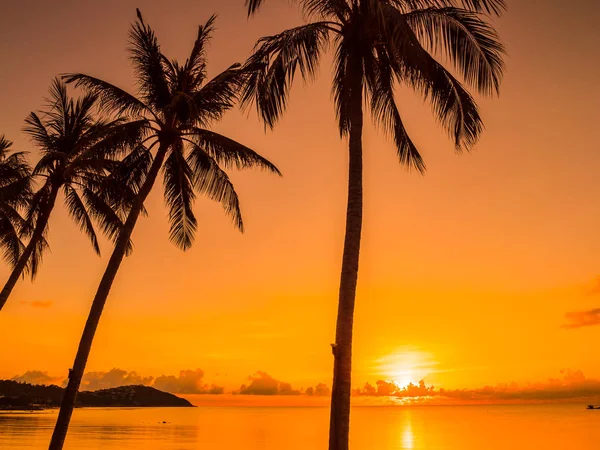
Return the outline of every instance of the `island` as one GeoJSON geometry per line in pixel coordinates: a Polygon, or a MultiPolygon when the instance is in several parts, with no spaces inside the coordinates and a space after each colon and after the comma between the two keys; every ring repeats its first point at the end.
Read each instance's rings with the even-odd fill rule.
{"type": "MultiPolygon", "coordinates": [[[[142,385],[132,385],[94,391],[83,391],[78,393],[76,407],[194,407],[189,401],[175,395],[142,385]]],[[[65,389],[55,385],[35,385],[9,380],[0,380],[0,410],[39,410],[47,408],[59,408],[65,389]]]]}

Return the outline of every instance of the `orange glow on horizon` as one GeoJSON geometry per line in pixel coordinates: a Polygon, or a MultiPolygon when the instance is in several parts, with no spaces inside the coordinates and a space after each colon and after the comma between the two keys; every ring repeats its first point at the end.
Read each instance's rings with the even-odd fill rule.
{"type": "MultiPolygon", "coordinates": [[[[390,139],[365,115],[365,214],[354,327],[353,389],[384,380],[405,388],[424,380],[427,386],[455,390],[492,386],[509,398],[513,381],[524,389],[531,384],[558,396],[562,388],[554,381],[566,367],[584,372],[586,380],[561,380],[564,385],[600,379],[600,359],[590,354],[590,342],[598,342],[600,295],[600,219],[598,171],[600,156],[595,132],[600,84],[600,59],[578,55],[597,55],[598,3],[583,1],[576,9],[565,1],[541,9],[535,2],[509,0],[508,12],[497,24],[510,56],[500,99],[478,98],[487,131],[472,153],[459,156],[422,101],[407,89],[398,88],[399,104],[411,135],[423,154],[429,170],[423,177],[402,168],[390,139]]],[[[280,168],[282,179],[254,171],[230,173],[241,201],[246,233],[237,233],[218,205],[199,197],[194,210],[199,221],[196,243],[185,254],[170,244],[161,185],[152,192],[147,201],[148,217],[141,218],[133,235],[134,251],[121,266],[102,318],[86,370],[104,373],[116,368],[148,378],[178,376],[180,371],[202,369],[202,382],[233,392],[259,371],[297,389],[331,384],[332,355],[345,216],[348,144],[339,138],[331,96],[331,54],[324,58],[315,83],[293,86],[286,115],[275,129],[266,133],[253,110],[229,112],[216,129],[254,148],[280,168]]],[[[21,131],[26,114],[42,106],[52,76],[75,70],[98,76],[134,92],[135,86],[126,52],[128,26],[135,16],[136,1],[116,2],[39,2],[33,9],[14,1],[2,10],[5,43],[0,50],[4,68],[0,88],[0,130],[36,162],[39,155],[21,131]],[[82,26],[81,16],[98,18],[82,26]]],[[[95,256],[85,237],[77,231],[59,199],[47,236],[50,248],[35,283],[19,281],[0,318],[0,357],[0,380],[38,369],[59,380],[67,375],[96,288],[112,247],[102,239],[102,259],[95,256]]],[[[185,56],[201,23],[216,12],[216,31],[208,53],[211,75],[248,56],[257,38],[303,22],[296,8],[285,1],[268,1],[257,17],[248,20],[241,2],[183,0],[166,15],[164,1],[146,0],[143,6],[144,17],[154,28],[166,54],[185,56]]],[[[408,449],[411,432],[399,429],[398,441],[408,449]]],[[[0,280],[8,277],[7,265],[0,263],[0,280]]]]}

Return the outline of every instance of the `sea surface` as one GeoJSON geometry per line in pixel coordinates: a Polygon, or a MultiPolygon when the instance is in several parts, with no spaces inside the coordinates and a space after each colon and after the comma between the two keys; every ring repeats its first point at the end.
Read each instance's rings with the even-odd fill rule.
{"type": "MultiPolygon", "coordinates": [[[[328,436],[328,407],[236,406],[203,406],[195,408],[131,408],[115,409],[87,408],[75,410],[65,449],[105,450],[211,449],[228,450],[299,450],[326,449],[328,436]]],[[[377,406],[353,408],[351,420],[351,450],[391,450],[402,449],[443,450],[566,450],[600,450],[600,411],[588,411],[581,405],[504,406],[377,406]]],[[[57,411],[0,413],[0,448],[13,450],[46,449],[56,417],[57,411]]]]}

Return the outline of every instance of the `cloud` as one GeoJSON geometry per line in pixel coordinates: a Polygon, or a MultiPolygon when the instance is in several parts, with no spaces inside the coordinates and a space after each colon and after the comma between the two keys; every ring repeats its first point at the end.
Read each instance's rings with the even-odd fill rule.
{"type": "Polygon", "coordinates": [[[315,388],[314,395],[318,397],[325,397],[329,395],[331,395],[331,390],[326,384],[320,383],[315,386],[315,388]]]}
{"type": "MultiPolygon", "coordinates": [[[[202,370],[181,370],[179,376],[163,375],[156,378],[152,376],[143,377],[133,370],[129,372],[122,369],[114,368],[108,372],[100,371],[88,372],[84,374],[80,387],[80,391],[92,391],[132,385],[143,385],[150,386],[156,389],[176,394],[224,394],[224,388],[219,386],[206,384],[202,382],[204,374],[202,370]]],[[[37,370],[33,370],[11,378],[15,381],[46,385],[54,384],[66,386],[67,380],[63,377],[54,377],[45,372],[37,370]]]]}
{"type": "Polygon", "coordinates": [[[84,374],[81,385],[80,390],[85,391],[83,390],[93,391],[103,389],[108,389],[122,386],[135,385],[150,385],[153,379],[151,376],[147,377],[141,376],[134,371],[128,372],[124,370],[116,368],[114,368],[107,372],[88,372],[84,374]]]}
{"type": "Polygon", "coordinates": [[[160,390],[172,393],[189,394],[224,394],[224,388],[214,385],[203,384],[204,372],[200,369],[195,370],[181,370],[178,377],[171,375],[164,375],[157,377],[152,386],[153,387],[160,390]]]}
{"type": "Polygon", "coordinates": [[[44,308],[49,308],[53,305],[53,301],[49,300],[43,301],[37,300],[33,300],[35,301],[21,301],[20,303],[25,305],[29,305],[30,307],[37,308],[41,308],[46,309],[44,308]]]}
{"type": "Polygon", "coordinates": [[[49,375],[48,372],[36,370],[32,370],[30,371],[26,371],[23,375],[18,375],[12,378],[13,381],[28,383],[36,385],[44,385],[59,384],[63,381],[63,377],[54,377],[49,375]]]}
{"type": "Polygon", "coordinates": [[[441,389],[439,394],[446,397],[470,400],[518,400],[525,401],[532,400],[543,401],[562,400],[581,399],[593,397],[598,397],[600,394],[600,380],[587,379],[581,370],[574,371],[569,369],[561,371],[562,378],[558,379],[550,379],[545,383],[528,384],[523,386],[513,383],[508,385],[488,386],[480,389],[472,390],[456,390],[446,391],[441,389]]]}
{"type": "Polygon", "coordinates": [[[302,392],[293,389],[290,383],[282,382],[273,378],[265,372],[260,371],[249,377],[250,383],[248,386],[242,385],[236,393],[244,395],[298,395],[302,392]]]}
{"type": "MultiPolygon", "coordinates": [[[[439,389],[427,384],[422,380],[417,384],[410,383],[402,388],[392,381],[378,380],[374,385],[367,383],[361,388],[351,391],[354,396],[388,398],[403,402],[434,403],[438,402],[444,404],[449,402],[470,403],[526,402],[581,400],[587,399],[591,402],[600,396],[600,380],[586,378],[582,370],[561,370],[559,377],[550,379],[542,383],[519,384],[515,383],[501,384],[473,389],[439,389]]],[[[155,379],[151,376],[145,377],[135,372],[115,368],[107,372],[89,372],[85,374],[81,386],[81,390],[97,390],[129,385],[145,385],[176,394],[224,394],[224,388],[211,384],[204,383],[204,373],[201,369],[191,370],[181,370],[178,376],[170,375],[162,375],[155,379]]],[[[249,384],[242,385],[234,394],[259,395],[299,395],[303,393],[293,388],[291,384],[276,379],[265,372],[260,371],[248,378],[249,384]]],[[[48,385],[65,383],[64,378],[51,376],[45,371],[31,370],[12,378],[14,381],[48,385]]],[[[328,396],[331,392],[327,385],[320,383],[315,386],[307,388],[304,394],[311,396],[328,396]]]]}
{"type": "Polygon", "coordinates": [[[546,383],[533,383],[522,385],[516,383],[502,384],[474,389],[458,389],[454,390],[442,389],[436,389],[432,386],[427,386],[423,380],[418,385],[410,384],[404,388],[393,389],[395,384],[391,382],[378,381],[375,388],[368,383],[361,389],[352,390],[354,395],[377,397],[390,397],[402,399],[423,400],[431,402],[453,400],[463,402],[469,402],[490,403],[508,401],[562,401],[580,399],[590,399],[600,397],[600,380],[587,379],[581,370],[572,370],[566,369],[561,372],[561,377],[548,379],[546,383]]]}
{"type": "Polygon", "coordinates": [[[437,395],[434,386],[427,386],[422,379],[417,385],[410,383],[401,389],[396,383],[380,380],[378,380],[375,387],[368,383],[361,389],[355,389],[353,392],[354,395],[384,397],[411,398],[424,397],[428,397],[437,395]]]}
{"type": "Polygon", "coordinates": [[[591,310],[576,312],[569,312],[565,314],[565,318],[569,323],[563,325],[563,328],[571,329],[575,328],[579,328],[583,327],[590,326],[600,325],[600,308],[596,308],[591,310]]]}
{"type": "Polygon", "coordinates": [[[587,289],[586,294],[590,296],[593,296],[600,295],[600,275],[593,280],[593,281],[590,287],[587,289]]]}

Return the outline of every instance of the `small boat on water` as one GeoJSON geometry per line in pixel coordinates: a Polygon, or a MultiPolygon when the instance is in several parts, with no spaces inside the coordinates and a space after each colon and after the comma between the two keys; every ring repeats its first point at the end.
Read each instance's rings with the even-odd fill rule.
{"type": "Polygon", "coordinates": [[[594,409],[600,409],[600,406],[588,405],[587,404],[587,409],[593,410],[594,409]]]}

